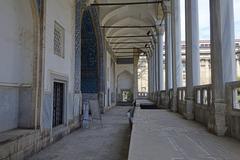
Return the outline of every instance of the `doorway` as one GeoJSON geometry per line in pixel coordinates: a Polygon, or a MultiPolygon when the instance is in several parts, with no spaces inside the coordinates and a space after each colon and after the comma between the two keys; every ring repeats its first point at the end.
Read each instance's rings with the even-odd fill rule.
{"type": "Polygon", "coordinates": [[[64,100],[64,83],[56,82],[54,82],[53,93],[53,118],[52,123],[53,127],[59,126],[59,125],[63,124],[63,116],[64,100]]]}
{"type": "Polygon", "coordinates": [[[122,100],[121,101],[125,103],[128,102],[132,102],[132,98],[133,98],[131,90],[122,90],[121,92],[122,100]]]}

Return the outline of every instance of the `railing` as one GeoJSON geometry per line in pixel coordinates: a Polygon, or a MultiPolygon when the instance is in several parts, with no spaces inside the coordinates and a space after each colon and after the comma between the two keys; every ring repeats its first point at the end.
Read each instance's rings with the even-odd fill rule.
{"type": "Polygon", "coordinates": [[[211,112],[212,100],[212,86],[210,83],[209,85],[205,85],[197,86],[194,87],[194,114],[195,120],[205,125],[206,126],[208,126],[210,116],[211,112]]]}
{"type": "Polygon", "coordinates": [[[229,97],[228,101],[228,105],[232,107],[230,108],[235,111],[240,111],[240,81],[237,81],[233,82],[227,83],[227,94],[228,94],[227,96],[229,97]]]}
{"type": "Polygon", "coordinates": [[[186,87],[179,87],[177,90],[177,95],[178,99],[177,97],[178,101],[179,102],[185,103],[186,101],[186,87]]]}
{"type": "Polygon", "coordinates": [[[138,98],[147,98],[149,96],[148,92],[138,92],[138,98]]]}
{"type": "Polygon", "coordinates": [[[167,94],[166,90],[162,90],[161,92],[160,90],[160,105],[165,105],[165,99],[167,95],[167,94]]]}
{"type": "Polygon", "coordinates": [[[230,82],[226,84],[226,91],[227,109],[227,119],[228,133],[232,136],[240,140],[239,123],[240,125],[240,81],[236,81],[234,82],[230,82]]]}
{"type": "Polygon", "coordinates": [[[194,87],[195,103],[195,104],[199,105],[208,106],[212,105],[212,86],[210,83],[209,85],[205,85],[197,86],[194,87]]]}
{"type": "Polygon", "coordinates": [[[186,102],[186,97],[185,99],[186,95],[186,87],[179,87],[177,90],[177,109],[178,113],[183,114],[186,102]]]}
{"type": "Polygon", "coordinates": [[[170,89],[168,93],[169,99],[169,106],[172,106],[173,104],[173,89],[170,89]]]}

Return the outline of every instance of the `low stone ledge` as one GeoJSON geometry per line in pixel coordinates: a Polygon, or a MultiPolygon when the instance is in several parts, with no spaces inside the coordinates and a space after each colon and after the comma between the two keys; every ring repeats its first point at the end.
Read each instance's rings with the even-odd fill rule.
{"type": "Polygon", "coordinates": [[[20,155],[21,152],[25,153],[27,156],[28,152],[30,154],[34,151],[31,151],[35,142],[36,132],[37,131],[31,130],[27,130],[15,129],[17,130],[13,130],[6,132],[4,132],[0,134],[0,160],[7,159],[19,159],[20,155]]]}
{"type": "Polygon", "coordinates": [[[31,156],[35,153],[38,152],[49,145],[50,144],[60,139],[73,131],[74,129],[79,128],[80,124],[81,123],[75,122],[73,122],[71,126],[59,126],[58,128],[54,128],[52,134],[50,134],[50,130],[41,130],[43,131],[38,130],[16,129],[0,133],[0,160],[22,160],[27,158],[31,156]]]}

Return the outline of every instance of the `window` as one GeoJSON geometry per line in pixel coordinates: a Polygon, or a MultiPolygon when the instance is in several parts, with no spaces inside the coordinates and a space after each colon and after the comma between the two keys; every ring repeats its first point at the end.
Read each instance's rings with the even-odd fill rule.
{"type": "Polygon", "coordinates": [[[64,29],[60,24],[55,21],[54,28],[54,54],[59,56],[60,57],[64,58],[64,29]]]}

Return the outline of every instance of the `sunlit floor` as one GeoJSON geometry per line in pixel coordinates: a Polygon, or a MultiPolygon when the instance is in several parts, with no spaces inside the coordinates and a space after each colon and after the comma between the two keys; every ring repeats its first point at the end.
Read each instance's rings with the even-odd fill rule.
{"type": "Polygon", "coordinates": [[[133,128],[131,138],[130,148],[129,155],[129,160],[240,160],[240,142],[235,139],[227,137],[218,137],[208,132],[205,127],[195,121],[191,121],[183,119],[179,114],[173,113],[166,110],[146,110],[136,109],[133,128]]]}
{"type": "Polygon", "coordinates": [[[128,154],[129,145],[130,137],[130,128],[128,120],[127,114],[126,114],[130,107],[122,106],[124,107],[115,107],[103,115],[103,129],[99,124],[93,123],[93,127],[90,129],[82,129],[78,130],[62,139],[54,144],[48,147],[42,151],[31,158],[31,160],[127,160],[128,154]]]}

